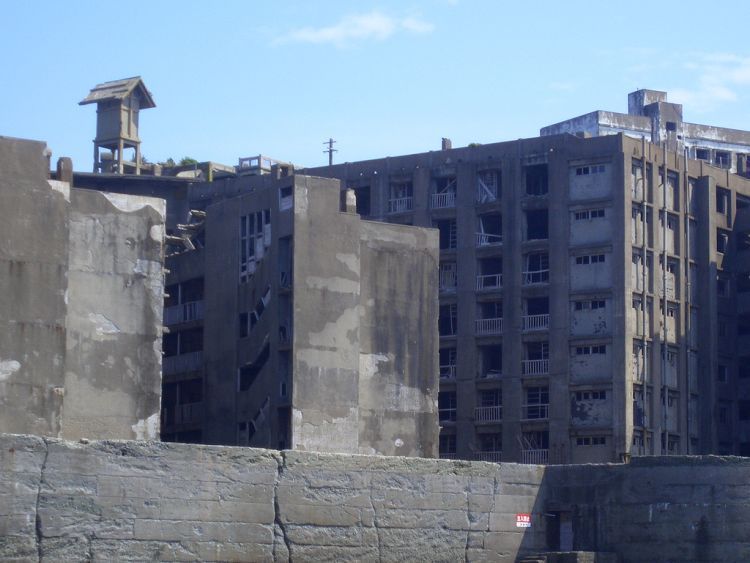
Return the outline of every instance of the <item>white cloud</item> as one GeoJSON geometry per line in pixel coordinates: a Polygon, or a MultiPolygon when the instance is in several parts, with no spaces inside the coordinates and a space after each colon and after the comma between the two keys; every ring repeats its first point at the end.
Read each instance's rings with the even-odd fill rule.
{"type": "Polygon", "coordinates": [[[678,88],[670,90],[670,100],[680,103],[699,113],[711,111],[724,104],[738,101],[746,86],[750,84],[750,56],[745,56],[728,53],[699,53],[690,56],[691,62],[683,64],[689,75],[693,75],[693,84],[684,88],[678,88]]]}
{"type": "Polygon", "coordinates": [[[373,40],[382,41],[399,32],[404,32],[422,34],[432,32],[433,24],[415,17],[395,18],[376,11],[363,14],[356,14],[345,16],[335,25],[320,27],[305,27],[290,31],[275,40],[274,44],[293,43],[330,44],[339,47],[343,47],[357,41],[373,40]]]}

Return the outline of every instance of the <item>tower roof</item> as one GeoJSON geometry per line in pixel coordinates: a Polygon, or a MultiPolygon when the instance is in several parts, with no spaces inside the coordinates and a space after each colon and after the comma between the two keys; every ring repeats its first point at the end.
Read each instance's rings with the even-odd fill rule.
{"type": "Polygon", "coordinates": [[[156,107],[151,95],[140,76],[127,78],[103,83],[99,84],[92,89],[87,97],[78,104],[83,105],[94,103],[98,103],[110,100],[121,100],[131,95],[136,89],[141,93],[141,100],[140,109],[146,109],[156,107]]]}

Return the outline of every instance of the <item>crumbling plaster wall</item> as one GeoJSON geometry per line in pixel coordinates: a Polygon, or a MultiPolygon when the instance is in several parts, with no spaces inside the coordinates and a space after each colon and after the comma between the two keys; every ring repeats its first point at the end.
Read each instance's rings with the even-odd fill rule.
{"type": "Polygon", "coordinates": [[[161,328],[164,201],[134,196],[117,196],[71,189],[67,182],[49,179],[49,151],[43,142],[0,137],[0,207],[5,213],[0,229],[0,432],[30,433],[43,436],[137,438],[158,438],[161,374],[160,332],[161,328]]]}
{"type": "Polygon", "coordinates": [[[43,142],[0,137],[0,210],[4,211],[0,225],[0,431],[57,435],[60,429],[63,394],[63,367],[65,356],[65,330],[68,252],[69,186],[63,182],[49,181],[49,151],[43,142]]]}
{"type": "Polygon", "coordinates": [[[161,389],[161,348],[163,285],[163,247],[165,211],[165,200],[136,196],[126,196],[74,189],[71,194],[67,335],[65,370],[65,390],[62,437],[71,439],[85,437],[93,438],[150,439],[158,438],[161,389]]]}
{"type": "Polygon", "coordinates": [[[438,438],[439,432],[436,409],[439,380],[438,374],[437,293],[439,253],[437,231],[404,226],[362,221],[361,228],[360,268],[367,274],[360,279],[359,453],[373,454],[437,457],[438,438]]]}

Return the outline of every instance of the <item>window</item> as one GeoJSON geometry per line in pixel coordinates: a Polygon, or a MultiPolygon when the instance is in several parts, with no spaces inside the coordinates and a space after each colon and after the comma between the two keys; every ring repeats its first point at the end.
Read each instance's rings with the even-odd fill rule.
{"type": "Polygon", "coordinates": [[[238,391],[245,391],[249,389],[267,362],[270,356],[270,346],[267,342],[258,356],[254,361],[238,369],[238,391]]]}
{"type": "Polygon", "coordinates": [[[596,254],[594,255],[588,255],[576,256],[576,264],[580,265],[584,265],[598,263],[605,263],[605,254],[596,254]]]}
{"type": "Polygon", "coordinates": [[[241,283],[249,280],[255,272],[256,266],[256,262],[262,259],[266,248],[271,244],[270,215],[270,208],[240,217],[240,270],[239,275],[241,283]]]}
{"type": "Polygon", "coordinates": [[[729,239],[729,233],[726,231],[717,228],[716,244],[716,248],[717,252],[722,253],[726,253],[728,249],[729,239]]]}
{"type": "Polygon", "coordinates": [[[604,309],[606,306],[606,300],[585,300],[583,301],[574,301],[574,307],[576,311],[585,310],[593,310],[604,309]]]}
{"type": "Polygon", "coordinates": [[[502,452],[502,433],[487,433],[485,434],[479,434],[479,450],[482,452],[502,452]]]}
{"type": "Polygon", "coordinates": [[[491,390],[483,390],[479,392],[478,402],[480,407],[491,407],[502,406],[502,389],[493,389],[491,390]]]}
{"type": "Polygon", "coordinates": [[[575,211],[574,216],[575,220],[588,220],[598,218],[605,218],[605,209],[591,209],[589,210],[575,211]]]}
{"type": "Polygon", "coordinates": [[[750,420],[750,400],[738,400],[738,414],[739,420],[744,421],[750,420]]]}
{"type": "Polygon", "coordinates": [[[605,165],[601,164],[596,165],[590,165],[578,167],[576,169],[576,176],[582,176],[586,175],[604,173],[605,171],[605,165]]]}
{"type": "Polygon", "coordinates": [[[717,295],[721,297],[730,297],[730,286],[729,279],[721,276],[717,276],[716,283],[717,291],[717,295]]]}
{"type": "Polygon", "coordinates": [[[731,192],[724,188],[717,186],[716,191],[716,212],[725,215],[729,215],[731,192]]]}
{"type": "Polygon", "coordinates": [[[439,317],[439,336],[453,336],[456,334],[457,326],[457,304],[448,304],[440,306],[439,317]]]}
{"type": "Polygon", "coordinates": [[[485,170],[477,173],[477,192],[476,196],[477,202],[481,204],[496,201],[500,192],[501,174],[501,170],[485,170]]]}
{"type": "Polygon", "coordinates": [[[710,161],[710,153],[709,149],[706,149],[696,148],[695,153],[695,158],[698,160],[710,161]]]}
{"type": "Polygon", "coordinates": [[[728,369],[726,365],[720,364],[718,365],[717,374],[717,379],[719,382],[726,383],[728,380],[728,369]]]}
{"type": "Polygon", "coordinates": [[[526,221],[527,233],[526,240],[533,240],[548,239],[548,209],[542,209],[540,210],[532,210],[526,211],[526,221]]]}
{"type": "Polygon", "coordinates": [[[457,408],[456,391],[443,391],[438,393],[438,406],[439,422],[452,422],[456,420],[456,410],[457,408]]]}
{"type": "Polygon", "coordinates": [[[526,178],[526,191],[527,195],[532,195],[539,196],[548,194],[548,168],[547,164],[525,166],[526,178]]]}
{"type": "Polygon", "coordinates": [[[576,445],[581,446],[587,446],[606,445],[606,436],[585,436],[583,437],[576,437],[576,445]]]}
{"type": "Polygon", "coordinates": [[[526,392],[525,419],[545,419],[548,417],[549,395],[548,387],[543,387],[530,387],[526,388],[526,392]]]}
{"type": "Polygon", "coordinates": [[[606,354],[606,345],[592,345],[590,346],[576,346],[575,351],[576,355],[585,355],[606,354]]]}
{"type": "Polygon", "coordinates": [[[455,249],[457,245],[457,227],[455,218],[446,220],[435,221],[433,227],[439,229],[439,248],[442,250],[455,249]]]}
{"type": "Polygon", "coordinates": [[[677,126],[676,122],[668,121],[666,123],[666,131],[672,132],[676,132],[677,128],[677,126]]]}
{"type": "Polygon", "coordinates": [[[549,257],[547,253],[536,253],[526,255],[526,270],[524,273],[524,284],[546,283],[549,279],[549,257]]]}
{"type": "Polygon", "coordinates": [[[575,397],[577,401],[592,400],[606,400],[606,390],[599,390],[597,391],[579,391],[575,393],[575,397]]]}
{"type": "Polygon", "coordinates": [[[455,434],[441,434],[439,437],[439,456],[442,458],[451,458],[455,457],[456,453],[456,438],[455,434]]]}

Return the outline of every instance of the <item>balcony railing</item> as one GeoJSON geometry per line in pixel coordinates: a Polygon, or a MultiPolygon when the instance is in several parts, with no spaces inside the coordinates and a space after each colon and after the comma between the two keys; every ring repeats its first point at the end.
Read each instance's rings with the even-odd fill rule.
{"type": "Polygon", "coordinates": [[[537,284],[548,283],[549,279],[549,268],[544,270],[524,271],[522,274],[522,283],[525,285],[530,285],[537,284]]]}
{"type": "Polygon", "coordinates": [[[550,316],[547,314],[539,314],[535,315],[526,315],[522,317],[522,327],[523,331],[529,331],[544,330],[548,329],[550,316]]]}
{"type": "Polygon", "coordinates": [[[203,319],[204,317],[204,300],[198,300],[164,308],[164,324],[168,326],[180,323],[203,319]]]}
{"type": "Polygon", "coordinates": [[[203,351],[195,351],[192,352],[163,358],[163,375],[169,375],[177,373],[184,373],[194,371],[198,371],[202,369],[203,361],[203,351]]]}
{"type": "Polygon", "coordinates": [[[529,404],[527,405],[523,405],[522,410],[522,416],[523,420],[545,420],[548,418],[548,414],[549,404],[529,404]]]}
{"type": "Polygon", "coordinates": [[[458,457],[457,456],[456,452],[440,452],[439,454],[439,458],[442,459],[455,459],[458,457]]]}
{"type": "Polygon", "coordinates": [[[412,210],[413,204],[413,198],[410,196],[406,197],[391,199],[388,202],[388,213],[392,214],[406,212],[412,210]]]}
{"type": "Polygon", "coordinates": [[[487,274],[483,275],[477,275],[476,290],[489,290],[500,289],[502,286],[502,274],[487,274]]]}
{"type": "Polygon", "coordinates": [[[474,459],[480,461],[493,462],[498,463],[502,461],[502,451],[480,451],[474,453],[474,459]]]}
{"type": "Polygon", "coordinates": [[[501,245],[503,241],[503,236],[498,234],[482,233],[476,233],[476,245],[479,247],[492,246],[501,245]]]}
{"type": "Polygon", "coordinates": [[[503,318],[489,318],[485,319],[475,319],[475,326],[476,334],[481,335],[501,334],[503,327],[503,318]]]}
{"type": "Polygon", "coordinates": [[[433,194],[431,199],[432,203],[432,208],[436,209],[441,208],[446,208],[455,207],[455,200],[456,196],[455,192],[445,192],[433,194]]]}
{"type": "Polygon", "coordinates": [[[549,463],[549,449],[534,449],[532,450],[522,450],[521,455],[521,463],[526,464],[532,464],[545,465],[549,463]]]}
{"type": "Polygon", "coordinates": [[[443,365],[439,366],[439,373],[440,379],[445,380],[451,380],[455,379],[456,375],[456,365],[443,365]]]}
{"type": "Polygon", "coordinates": [[[531,360],[522,360],[522,375],[545,375],[549,373],[549,359],[533,359],[531,360]]]}
{"type": "Polygon", "coordinates": [[[498,369],[488,369],[488,370],[481,372],[478,377],[480,379],[500,379],[502,376],[502,370],[498,369]]]}
{"type": "Polygon", "coordinates": [[[500,405],[493,406],[477,407],[475,409],[475,422],[497,422],[502,421],[502,406],[500,405]]]}

